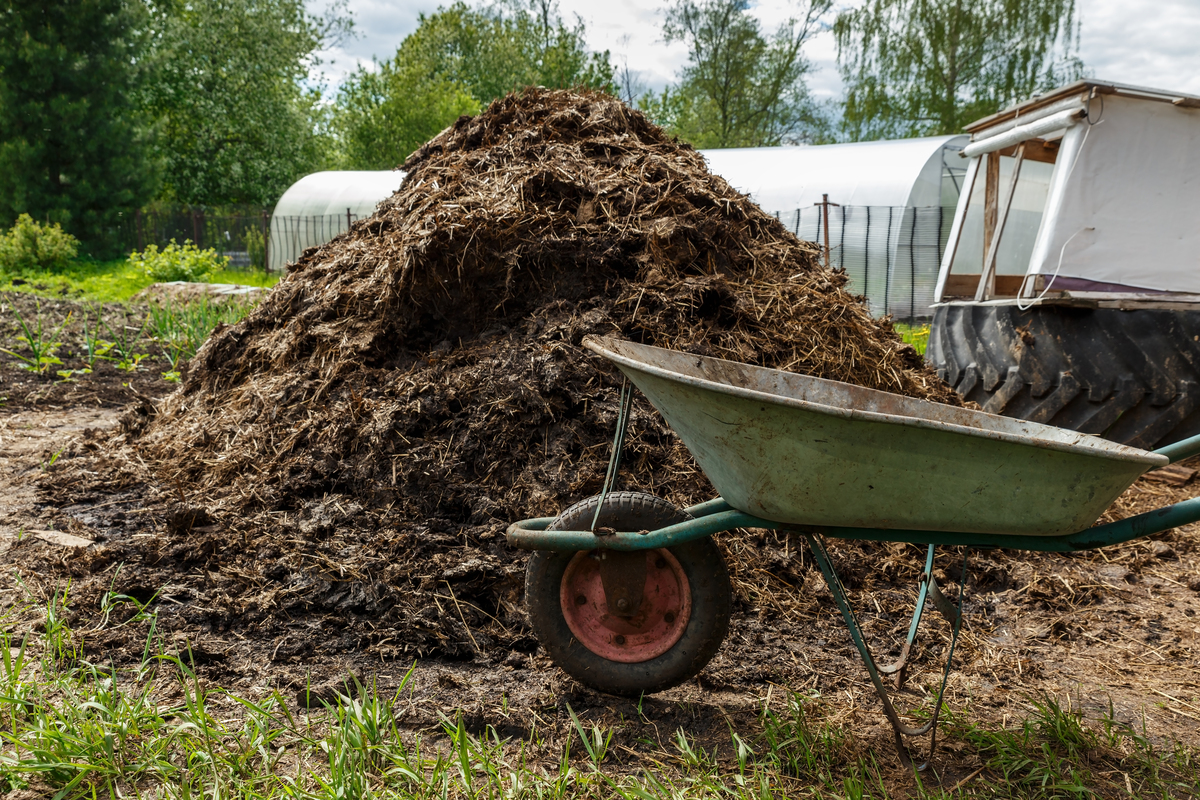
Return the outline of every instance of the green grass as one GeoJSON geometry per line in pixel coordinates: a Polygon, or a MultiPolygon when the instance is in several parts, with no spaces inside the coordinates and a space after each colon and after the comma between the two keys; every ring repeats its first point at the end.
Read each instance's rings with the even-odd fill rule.
{"type": "Polygon", "coordinates": [[[917,325],[911,325],[906,323],[894,322],[894,328],[904,342],[913,346],[920,354],[924,355],[931,330],[931,325],[927,324],[917,325]]]}
{"type": "Polygon", "coordinates": [[[192,358],[217,324],[222,323],[232,325],[244,318],[256,304],[256,300],[247,301],[232,299],[223,303],[212,303],[206,297],[186,303],[173,303],[153,304],[149,305],[145,325],[145,333],[161,345],[170,367],[163,377],[178,376],[179,362],[192,358]]]}
{"type": "MultiPolygon", "coordinates": [[[[62,272],[55,274],[41,273],[12,276],[0,274],[0,289],[30,292],[53,297],[69,296],[103,302],[125,302],[155,281],[122,259],[108,262],[76,262],[62,272]],[[25,283],[15,286],[9,285],[13,277],[25,283]]],[[[281,278],[280,273],[267,273],[255,270],[231,270],[218,271],[210,280],[214,283],[236,283],[246,285],[271,287],[281,278]]]]}
{"type": "Polygon", "coordinates": [[[476,735],[456,716],[420,733],[397,724],[397,712],[407,707],[412,670],[390,693],[348,679],[344,693],[323,708],[308,711],[276,691],[248,697],[214,686],[196,673],[186,647],[171,650],[157,634],[152,604],[112,592],[101,603],[101,612],[82,632],[71,628],[67,590],[60,589],[41,605],[15,606],[0,622],[0,794],[19,789],[65,800],[127,797],[350,798],[726,798],[744,800],[791,797],[859,800],[897,797],[1047,800],[1090,797],[1195,798],[1200,791],[1197,751],[1178,745],[1162,748],[1113,721],[1111,713],[1096,723],[1046,697],[1032,702],[1028,718],[1013,728],[996,730],[951,717],[946,733],[961,745],[976,748],[985,767],[946,791],[932,786],[934,778],[886,771],[850,731],[831,722],[820,698],[791,694],[783,710],[763,711],[758,732],[732,732],[724,755],[704,750],[683,730],[676,731],[669,746],[656,745],[631,762],[628,747],[615,759],[620,733],[583,720],[570,709],[566,729],[532,731],[523,739],[505,738],[489,727],[476,735]],[[80,646],[83,636],[126,625],[147,632],[141,658],[124,667],[88,662],[80,646]],[[17,618],[36,633],[16,634],[17,618]]]}

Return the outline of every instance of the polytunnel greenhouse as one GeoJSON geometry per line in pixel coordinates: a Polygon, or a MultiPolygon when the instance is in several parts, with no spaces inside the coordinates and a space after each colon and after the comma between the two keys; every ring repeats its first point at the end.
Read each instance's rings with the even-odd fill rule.
{"type": "MultiPolygon", "coordinates": [[[[968,141],[966,135],[834,145],[711,150],[701,151],[714,173],[723,176],[734,188],[747,193],[765,210],[774,214],[798,236],[824,245],[828,232],[830,266],[846,269],[852,290],[865,295],[873,312],[908,319],[929,317],[938,270],[966,167],[959,154],[968,141]]],[[[398,189],[404,173],[397,171],[316,172],[294,183],[279,200],[271,220],[270,269],[279,269],[298,258],[305,248],[324,243],[346,229],[352,221],[369,215],[378,203],[398,189]]]]}
{"type": "Polygon", "coordinates": [[[395,171],[322,171],[305,176],[288,188],[280,198],[271,216],[268,258],[268,270],[282,270],[287,263],[295,261],[305,249],[325,243],[347,229],[352,221],[371,215],[378,203],[397,191],[405,173],[395,171]]]}

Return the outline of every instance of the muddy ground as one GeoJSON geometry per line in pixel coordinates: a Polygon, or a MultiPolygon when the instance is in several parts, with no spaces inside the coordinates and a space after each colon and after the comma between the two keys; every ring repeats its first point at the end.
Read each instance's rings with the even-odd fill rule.
{"type": "MultiPolygon", "coordinates": [[[[296,699],[307,686],[328,686],[349,672],[384,689],[396,687],[416,663],[401,721],[415,729],[436,729],[441,715],[463,714],[471,728],[493,725],[504,735],[523,737],[536,729],[550,747],[569,732],[568,704],[584,719],[615,728],[618,759],[634,768],[659,749],[671,750],[673,733],[681,727],[700,745],[730,757],[730,728],[753,738],[764,703],[777,704],[788,690],[818,695],[830,720],[853,731],[858,745],[901,774],[879,707],[822,580],[801,540],[759,530],[724,534],[723,545],[732,558],[752,549],[755,575],[739,573],[732,633],[715,659],[693,682],[638,703],[593,693],[558,671],[536,647],[516,605],[505,618],[454,590],[473,569],[477,579],[519,584],[524,557],[504,547],[499,528],[487,564],[439,563],[431,567],[425,626],[463,633],[475,648],[428,657],[387,646],[386,629],[363,641],[360,626],[344,629],[334,615],[305,613],[305,593],[337,593],[337,582],[288,587],[272,599],[295,610],[288,621],[255,627],[252,603],[234,602],[226,593],[237,565],[196,559],[188,585],[144,583],[153,569],[134,570],[123,559],[134,541],[160,543],[163,556],[179,545],[180,509],[169,493],[133,483],[61,498],[51,495],[54,473],[72,461],[94,457],[103,430],[118,425],[124,409],[163,395],[174,386],[158,377],[165,366],[150,359],[135,373],[99,370],[68,384],[18,370],[13,356],[0,356],[0,554],[7,565],[0,605],[21,610],[30,597],[40,602],[70,582],[102,582],[157,611],[157,631],[167,644],[193,660],[203,679],[252,696],[277,689],[296,699]],[[93,543],[81,543],[49,532],[67,533],[93,543]]],[[[993,551],[971,554],[966,585],[967,615],[950,680],[948,704],[976,723],[998,726],[1027,715],[1029,700],[1044,693],[1080,704],[1093,720],[1112,707],[1117,718],[1158,740],[1200,746],[1200,620],[1200,528],[1193,526],[1097,552],[1065,555],[993,551]]],[[[913,545],[832,543],[869,636],[882,661],[896,654],[907,626],[922,554],[913,545]]],[[[85,655],[120,663],[140,658],[148,631],[146,623],[119,625],[133,613],[128,603],[101,625],[94,600],[83,595],[76,606],[75,626],[85,655]]],[[[1200,494],[1200,484],[1187,464],[1159,479],[1141,479],[1114,505],[1114,513],[1127,514],[1200,494]]],[[[949,628],[932,613],[900,705],[918,706],[938,679],[949,628]]],[[[945,786],[976,772],[980,759],[964,742],[951,736],[938,763],[945,786]]],[[[359,533],[389,522],[331,497],[326,524],[332,529],[352,518],[359,533]]],[[[235,542],[256,522],[249,517],[239,523],[188,520],[186,528],[235,542]]],[[[938,563],[944,585],[955,586],[962,552],[949,547],[938,563]]],[[[312,558],[326,562],[319,574],[337,570],[336,553],[315,545],[312,558]]],[[[3,347],[16,350],[15,329],[5,317],[3,347]]],[[[14,625],[36,627],[37,612],[16,613],[14,625]]],[[[386,582],[386,564],[379,563],[362,578],[386,582]]],[[[937,491],[913,475],[913,491],[937,491]]],[[[53,302],[62,314],[68,301],[53,302]]]]}

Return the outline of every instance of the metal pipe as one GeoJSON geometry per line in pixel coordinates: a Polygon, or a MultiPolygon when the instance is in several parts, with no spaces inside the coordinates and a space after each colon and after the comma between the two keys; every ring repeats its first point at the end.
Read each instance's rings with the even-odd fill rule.
{"type": "Polygon", "coordinates": [[[508,528],[506,537],[509,544],[519,549],[562,551],[594,550],[601,548],[618,551],[631,551],[671,547],[735,528],[744,527],[775,528],[781,526],[733,509],[714,513],[649,532],[619,532],[608,535],[597,535],[587,531],[550,531],[545,529],[553,519],[542,518],[517,522],[508,528]]]}
{"type": "Polygon", "coordinates": [[[1194,455],[1200,454],[1200,434],[1174,443],[1154,451],[1155,454],[1167,456],[1172,464],[1194,455]]]}
{"type": "Polygon", "coordinates": [[[592,550],[602,548],[620,551],[631,551],[669,547],[735,528],[755,528],[789,530],[799,533],[817,533],[831,538],[996,548],[1051,552],[1068,552],[1102,547],[1129,541],[1200,520],[1200,498],[1194,498],[1119,521],[1082,530],[1072,534],[1049,536],[890,529],[850,528],[785,524],[763,519],[735,510],[720,511],[650,532],[623,532],[598,536],[587,531],[546,531],[553,518],[537,518],[514,523],[507,530],[507,542],[518,549],[564,551],[592,550]]]}
{"type": "Polygon", "coordinates": [[[1115,522],[1087,529],[1067,537],[1075,550],[1099,547],[1123,542],[1146,536],[1200,520],[1200,498],[1193,498],[1115,522]]]}
{"type": "MultiPolygon", "coordinates": [[[[804,527],[794,526],[802,531],[815,530],[833,538],[882,541],[896,541],[922,544],[957,545],[1051,552],[1067,552],[1097,548],[1122,543],[1200,520],[1200,498],[1194,498],[1118,521],[1085,529],[1072,534],[1049,536],[947,532],[845,528],[804,527]]],[[[766,527],[762,525],[743,524],[742,527],[766,527]]],[[[772,527],[789,527],[773,524],[772,527]]]]}
{"type": "Polygon", "coordinates": [[[1085,113],[1084,107],[1078,107],[1026,124],[1017,126],[1004,133],[974,142],[966,146],[961,153],[965,157],[973,157],[997,151],[1044,134],[1073,126],[1085,113]]]}
{"type": "Polygon", "coordinates": [[[972,144],[997,136],[1021,125],[1026,125],[1061,112],[1082,107],[1086,104],[1089,93],[1085,92],[1078,95],[1073,95],[1042,107],[1025,114],[1019,114],[1009,119],[972,133],[972,144]]]}
{"type": "Polygon", "coordinates": [[[724,511],[731,510],[729,504],[722,498],[718,498],[699,504],[685,508],[685,512],[695,518],[701,517],[724,511]]]}

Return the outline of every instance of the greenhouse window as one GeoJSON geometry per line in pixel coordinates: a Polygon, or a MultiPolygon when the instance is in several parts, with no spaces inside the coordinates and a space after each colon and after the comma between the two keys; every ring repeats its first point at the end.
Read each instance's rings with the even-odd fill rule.
{"type": "Polygon", "coordinates": [[[1013,147],[981,156],[978,168],[967,175],[972,179],[965,213],[952,264],[942,293],[944,299],[970,297],[977,299],[1015,296],[1021,291],[1043,215],[1058,148],[1058,142],[1035,139],[1013,147]],[[990,278],[981,292],[980,280],[986,272],[990,278]],[[995,266],[989,269],[989,255],[995,266]]]}

